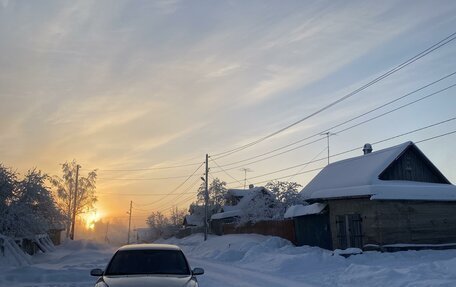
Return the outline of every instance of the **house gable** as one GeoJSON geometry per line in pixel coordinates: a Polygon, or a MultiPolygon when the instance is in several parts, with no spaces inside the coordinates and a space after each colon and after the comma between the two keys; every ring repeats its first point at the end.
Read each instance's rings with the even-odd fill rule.
{"type": "Polygon", "coordinates": [[[445,177],[432,163],[415,145],[409,145],[379,176],[379,180],[394,180],[409,181],[433,183],[450,184],[450,183],[445,177]]]}

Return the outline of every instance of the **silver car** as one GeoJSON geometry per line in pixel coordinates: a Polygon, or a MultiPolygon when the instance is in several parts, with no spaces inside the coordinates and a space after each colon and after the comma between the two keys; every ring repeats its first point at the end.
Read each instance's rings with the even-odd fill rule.
{"type": "Polygon", "coordinates": [[[190,269],[188,262],[180,248],[174,245],[158,244],[136,244],[123,246],[115,253],[107,266],[106,270],[96,269],[91,270],[91,275],[99,277],[94,287],[128,287],[132,286],[139,287],[146,286],[169,287],[197,287],[198,283],[195,275],[205,274],[203,268],[190,269]]]}

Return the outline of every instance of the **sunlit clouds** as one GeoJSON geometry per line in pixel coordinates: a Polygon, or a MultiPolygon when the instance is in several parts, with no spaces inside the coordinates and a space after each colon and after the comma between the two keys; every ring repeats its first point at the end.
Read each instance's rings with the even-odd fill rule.
{"type": "MultiPolygon", "coordinates": [[[[196,166],[173,169],[112,172],[105,170],[150,168],[191,162],[202,162],[206,153],[213,154],[234,148],[282,128],[344,95],[452,33],[456,25],[456,4],[452,1],[426,2],[380,1],[351,1],[347,2],[293,1],[144,1],[0,1],[0,161],[23,172],[34,166],[50,174],[58,174],[60,163],[75,159],[87,170],[98,169],[99,210],[124,219],[130,200],[148,204],[161,197],[154,194],[171,192],[183,180],[118,180],[123,179],[146,179],[189,175],[196,166]],[[115,194],[142,194],[146,196],[108,195],[115,194]]],[[[218,161],[224,164],[254,156],[308,136],[406,93],[453,71],[456,66],[454,42],[345,102],[259,145],[218,161]]],[[[335,153],[401,133],[454,115],[454,90],[332,138],[331,150],[335,153]]],[[[308,161],[324,148],[324,142],[250,166],[255,176],[308,161]]],[[[449,149],[455,137],[419,145],[451,181],[456,181],[456,173],[450,166],[456,159],[449,149]]],[[[436,130],[398,139],[373,148],[379,149],[408,140],[417,140],[449,130],[452,126],[443,126],[436,130]]],[[[171,196],[152,208],[165,209],[177,203],[171,196]]],[[[316,173],[293,177],[303,186],[316,173]]],[[[137,212],[134,221],[137,226],[144,225],[145,212],[137,212]]],[[[243,179],[244,173],[237,168],[230,173],[237,179],[243,179]]],[[[430,91],[452,84],[455,79],[449,79],[430,91]]],[[[213,174],[228,182],[234,181],[223,173],[213,174]]],[[[179,205],[185,209],[189,202],[179,205]]]]}

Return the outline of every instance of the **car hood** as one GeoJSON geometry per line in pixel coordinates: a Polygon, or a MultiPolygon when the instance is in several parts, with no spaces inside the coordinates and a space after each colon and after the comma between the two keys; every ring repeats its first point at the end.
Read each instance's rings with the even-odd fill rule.
{"type": "Polygon", "coordinates": [[[130,275],[128,276],[103,276],[104,282],[110,287],[150,287],[154,286],[159,287],[191,287],[196,286],[196,279],[189,275],[130,275]]]}

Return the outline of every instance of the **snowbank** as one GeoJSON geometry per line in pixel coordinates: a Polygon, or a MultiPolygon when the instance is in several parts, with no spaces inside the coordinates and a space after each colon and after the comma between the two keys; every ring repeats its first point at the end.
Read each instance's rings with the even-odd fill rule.
{"type": "MultiPolygon", "coordinates": [[[[351,253],[360,253],[355,256],[346,257],[345,251],[334,252],[310,246],[295,247],[288,241],[277,237],[248,234],[217,236],[210,236],[204,243],[202,234],[197,234],[181,239],[172,238],[162,242],[180,245],[190,259],[200,263],[203,259],[208,265],[200,267],[211,269],[211,262],[227,264],[231,266],[275,276],[313,286],[441,286],[456,286],[456,250],[438,251],[434,250],[414,251],[407,251],[392,253],[368,252],[361,253],[351,249],[351,253]]],[[[200,280],[202,287],[206,279],[202,276],[200,280]]]]}
{"type": "Polygon", "coordinates": [[[40,253],[33,256],[29,256],[30,264],[26,266],[15,267],[11,266],[1,266],[0,279],[0,286],[73,286],[77,287],[82,286],[93,286],[96,279],[89,274],[90,270],[94,268],[104,268],[111,257],[116,248],[107,245],[85,240],[75,240],[77,241],[66,240],[60,245],[56,247],[54,252],[46,253],[40,253]]]}
{"type": "Polygon", "coordinates": [[[29,255],[25,254],[15,242],[14,240],[8,237],[4,236],[0,234],[0,267],[3,266],[8,267],[15,266],[13,267],[21,266],[25,266],[31,264],[31,260],[29,255]]]}
{"type": "MultiPolygon", "coordinates": [[[[201,267],[205,269],[205,274],[199,277],[200,287],[236,287],[241,286],[260,287],[354,286],[386,286],[390,287],[403,286],[456,286],[456,250],[441,250],[407,251],[392,253],[366,252],[345,258],[330,251],[308,246],[296,247],[286,240],[276,237],[251,234],[216,236],[209,236],[206,242],[200,233],[181,239],[173,238],[159,242],[181,245],[193,267],[201,267]]],[[[28,287],[33,286],[60,286],[71,287],[93,286],[96,279],[88,274],[92,268],[104,268],[117,248],[89,241],[77,241],[66,241],[50,253],[42,253],[32,257],[32,265],[19,267],[0,267],[0,286],[28,287]]]]}

